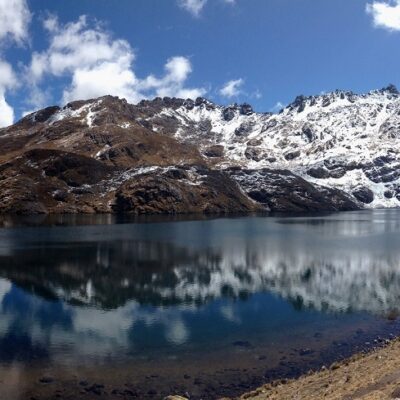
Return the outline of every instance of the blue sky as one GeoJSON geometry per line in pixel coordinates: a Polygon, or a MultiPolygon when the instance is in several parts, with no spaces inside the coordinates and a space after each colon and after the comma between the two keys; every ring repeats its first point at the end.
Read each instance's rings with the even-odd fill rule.
{"type": "Polygon", "coordinates": [[[118,0],[0,0],[0,125],[6,125],[27,112],[52,104],[61,104],[75,99],[95,97],[108,93],[125,97],[132,102],[159,95],[194,97],[201,95],[219,103],[249,102],[259,111],[269,111],[281,104],[287,104],[300,94],[316,94],[340,88],[362,93],[391,83],[400,84],[400,0],[118,0]]]}

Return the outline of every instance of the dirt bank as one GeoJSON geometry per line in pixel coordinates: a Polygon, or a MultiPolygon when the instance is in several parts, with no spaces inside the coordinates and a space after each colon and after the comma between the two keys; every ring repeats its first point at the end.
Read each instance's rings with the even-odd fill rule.
{"type": "Polygon", "coordinates": [[[365,354],[358,354],[349,359],[339,363],[335,363],[328,368],[324,368],[320,371],[306,375],[298,379],[269,384],[262,387],[253,392],[241,396],[240,400],[248,399],[255,400],[310,400],[314,399],[337,400],[351,400],[355,399],[370,400],[400,399],[400,339],[396,339],[382,347],[371,351],[365,354]]]}

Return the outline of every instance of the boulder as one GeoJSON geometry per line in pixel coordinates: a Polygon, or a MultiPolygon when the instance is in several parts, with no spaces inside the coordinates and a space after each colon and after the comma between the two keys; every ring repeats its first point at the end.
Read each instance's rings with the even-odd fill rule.
{"type": "Polygon", "coordinates": [[[307,173],[310,176],[317,179],[326,179],[330,177],[330,173],[325,168],[321,167],[313,167],[308,170],[307,173]]]}
{"type": "Polygon", "coordinates": [[[252,105],[246,104],[248,103],[243,103],[240,107],[240,113],[243,115],[248,115],[246,116],[253,114],[254,112],[251,106],[252,105]]]}
{"type": "Polygon", "coordinates": [[[296,150],[288,152],[284,155],[285,159],[289,161],[299,157],[301,153],[300,154],[300,150],[296,150]]]}
{"type": "Polygon", "coordinates": [[[384,193],[385,198],[389,199],[393,198],[394,195],[392,191],[388,190],[387,189],[384,193]]]}
{"type": "Polygon", "coordinates": [[[302,129],[302,133],[305,138],[306,138],[309,143],[315,140],[316,138],[316,136],[311,127],[309,124],[305,124],[302,129]]]}
{"type": "Polygon", "coordinates": [[[372,190],[366,187],[360,187],[352,191],[353,195],[356,199],[365,204],[369,204],[373,202],[374,200],[374,194],[372,190]]]}
{"type": "Polygon", "coordinates": [[[223,116],[224,120],[228,122],[232,120],[235,116],[235,108],[233,107],[226,107],[228,108],[224,108],[223,112],[223,116]]]}
{"type": "Polygon", "coordinates": [[[205,149],[204,154],[206,157],[215,158],[223,157],[224,151],[224,146],[220,145],[213,145],[215,146],[210,146],[205,149]]]}
{"type": "Polygon", "coordinates": [[[248,159],[253,160],[257,162],[261,161],[263,158],[263,154],[262,150],[256,147],[252,147],[248,146],[247,147],[245,151],[245,157],[248,159]]]}

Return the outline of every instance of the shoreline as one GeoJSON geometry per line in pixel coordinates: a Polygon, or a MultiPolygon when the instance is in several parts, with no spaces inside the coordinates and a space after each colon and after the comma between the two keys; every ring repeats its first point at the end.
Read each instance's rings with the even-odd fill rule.
{"type": "Polygon", "coordinates": [[[151,214],[143,214],[137,215],[130,213],[64,213],[42,214],[4,214],[0,213],[0,229],[10,228],[31,227],[75,226],[94,225],[131,224],[159,223],[176,222],[186,222],[203,221],[225,219],[255,218],[259,217],[266,218],[310,218],[327,217],[342,213],[349,213],[358,212],[371,213],[389,210],[397,210],[397,208],[366,208],[357,210],[336,211],[284,212],[270,212],[266,211],[252,212],[209,213],[151,214]]]}
{"type": "Polygon", "coordinates": [[[288,399],[305,400],[321,399],[332,400],[353,400],[357,399],[370,400],[400,399],[400,336],[391,340],[387,340],[382,344],[370,350],[358,353],[340,362],[335,362],[328,367],[323,366],[320,370],[303,375],[298,378],[289,380],[283,379],[266,384],[253,391],[244,394],[236,398],[223,398],[219,400],[284,400],[288,399]]]}

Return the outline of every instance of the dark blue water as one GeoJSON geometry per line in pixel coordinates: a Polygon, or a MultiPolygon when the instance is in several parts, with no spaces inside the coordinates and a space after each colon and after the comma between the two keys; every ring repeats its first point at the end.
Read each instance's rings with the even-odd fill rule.
{"type": "MultiPolygon", "coordinates": [[[[112,378],[108,368],[129,370],[140,397],[159,398],[172,390],[207,398],[223,394],[235,394],[279,376],[290,376],[345,356],[400,332],[397,317],[400,311],[400,210],[377,210],[314,216],[221,218],[215,219],[167,221],[131,221],[108,216],[94,217],[63,217],[41,220],[4,218],[0,236],[0,373],[9,374],[17,369],[20,375],[12,381],[15,389],[7,387],[10,398],[20,398],[39,389],[43,398],[53,396],[52,386],[37,383],[39,376],[30,371],[54,376],[54,390],[60,390],[64,379],[80,380],[84,376],[109,384],[128,385],[119,375],[112,378]],[[239,386],[237,374],[245,378],[239,386]],[[157,377],[157,383],[151,382],[151,376],[157,377]]],[[[0,388],[8,383],[0,380],[0,388]]]]}

